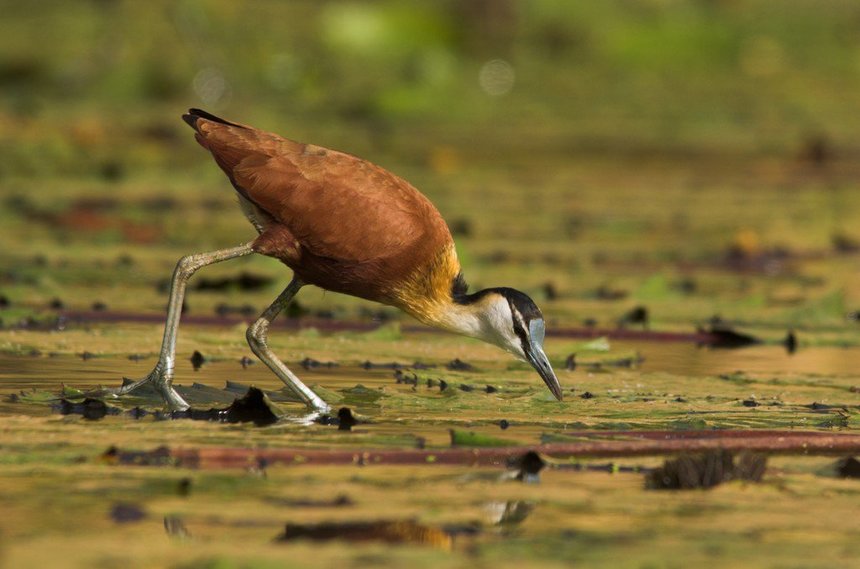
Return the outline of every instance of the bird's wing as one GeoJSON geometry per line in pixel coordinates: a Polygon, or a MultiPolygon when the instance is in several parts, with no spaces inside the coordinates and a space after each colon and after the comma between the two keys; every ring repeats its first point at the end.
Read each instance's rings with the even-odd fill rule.
{"type": "Polygon", "coordinates": [[[316,255],[345,261],[364,262],[395,255],[421,240],[440,247],[451,242],[450,233],[436,208],[410,184],[380,167],[351,155],[317,146],[302,144],[253,128],[202,121],[198,125],[198,140],[210,151],[241,193],[280,224],[284,225],[303,247],[316,255]]]}

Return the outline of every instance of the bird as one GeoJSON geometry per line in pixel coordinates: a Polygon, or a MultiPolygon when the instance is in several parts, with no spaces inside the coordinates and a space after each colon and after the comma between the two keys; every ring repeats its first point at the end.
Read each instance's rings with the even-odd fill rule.
{"type": "Polygon", "coordinates": [[[292,140],[193,108],[181,117],[194,131],[197,143],[209,152],[235,189],[242,212],[256,231],[256,237],[240,246],[181,257],[174,270],[161,349],[153,370],[139,381],[128,380],[112,393],[121,396],[149,383],[157,389],[170,409],[183,410],[190,406],[173,387],[176,338],[187,281],[199,268],[254,253],[278,259],[294,272],[291,282],[248,328],[245,336],[252,351],[316,414],[330,411],[328,403],[306,386],[268,347],[268,329],[273,319],[287,306],[303,286],[310,285],[398,308],[427,325],[491,343],[532,365],[556,399],[563,400],[562,389],[543,347],[546,324],[541,311],[530,297],[514,288],[496,287],[469,293],[450,230],[436,207],[410,183],[383,168],[351,154],[292,140]]]}

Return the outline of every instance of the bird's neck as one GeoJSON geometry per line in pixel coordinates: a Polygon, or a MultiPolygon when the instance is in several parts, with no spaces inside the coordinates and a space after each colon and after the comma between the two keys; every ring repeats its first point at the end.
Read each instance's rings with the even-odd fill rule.
{"type": "Polygon", "coordinates": [[[460,265],[452,242],[433,256],[428,263],[422,263],[407,277],[399,281],[390,291],[388,303],[398,307],[425,324],[468,335],[480,325],[474,310],[455,301],[465,292],[465,285],[460,274],[460,265]]]}
{"type": "Polygon", "coordinates": [[[419,315],[413,315],[426,324],[452,332],[475,338],[483,338],[484,322],[482,316],[482,312],[477,305],[469,304],[461,304],[450,298],[449,301],[440,303],[433,307],[432,311],[419,315]]]}

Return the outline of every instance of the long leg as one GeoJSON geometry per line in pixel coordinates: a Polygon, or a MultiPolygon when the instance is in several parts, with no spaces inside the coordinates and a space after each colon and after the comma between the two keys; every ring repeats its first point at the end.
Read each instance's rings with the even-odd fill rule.
{"type": "Polygon", "coordinates": [[[311,390],[294,374],[287,367],[271,350],[268,346],[267,341],[268,328],[273,319],[284,309],[304,284],[295,276],[288,286],[248,329],[246,335],[249,344],[253,352],[289,387],[305,402],[308,407],[320,412],[327,412],[331,408],[316,394],[311,390]]]}
{"type": "Polygon", "coordinates": [[[173,274],[165,328],[158,360],[153,370],[144,378],[113,391],[117,395],[126,394],[151,381],[172,409],[184,410],[190,406],[172,387],[175,361],[175,351],[177,332],[187,281],[199,269],[208,265],[253,253],[251,242],[237,247],[185,256],[178,262],[173,274]]]}

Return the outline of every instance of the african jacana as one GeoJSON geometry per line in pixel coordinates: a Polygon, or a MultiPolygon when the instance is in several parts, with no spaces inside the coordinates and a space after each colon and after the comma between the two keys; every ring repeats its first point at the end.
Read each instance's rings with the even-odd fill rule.
{"type": "Polygon", "coordinates": [[[540,310],[526,294],[510,288],[492,288],[468,294],[450,231],[437,209],[409,183],[380,167],[352,155],[309,144],[298,143],[264,131],[225,120],[198,109],[192,109],[182,117],[196,132],[197,143],[209,150],[238,193],[241,208],[259,235],[252,241],[238,247],[182,257],[174,270],[163,341],[157,364],[147,377],[116,390],[117,394],[127,393],[148,382],[153,382],[171,408],[185,409],[189,406],[172,387],[176,335],[186,284],[190,276],[202,266],[254,253],[278,258],[295,272],[290,284],[247,330],[247,340],[253,352],[312,409],[323,412],[329,406],[294,375],[266,344],[269,325],[305,284],[398,307],[425,324],[484,340],[530,362],[556,398],[562,400],[562,389],[543,350],[544,321],[540,310]]]}

